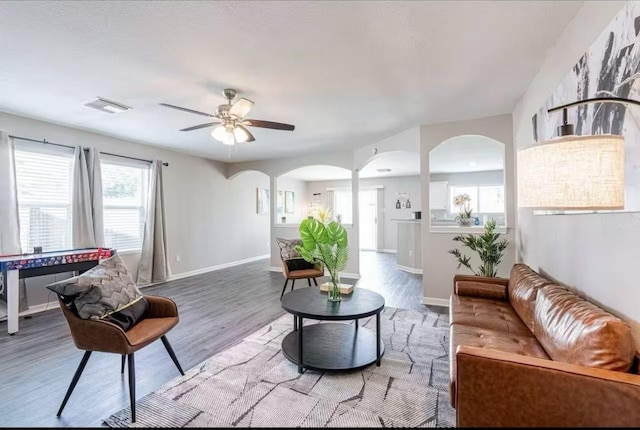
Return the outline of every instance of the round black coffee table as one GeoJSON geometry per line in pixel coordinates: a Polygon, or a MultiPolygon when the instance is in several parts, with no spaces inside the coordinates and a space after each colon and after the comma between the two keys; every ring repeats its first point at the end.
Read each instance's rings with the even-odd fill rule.
{"type": "Polygon", "coordinates": [[[342,371],[360,369],[375,362],[380,366],[380,359],[384,352],[384,345],[380,338],[380,312],[384,309],[385,301],[381,295],[373,291],[362,288],[354,288],[353,294],[343,295],[341,302],[328,302],[326,292],[322,292],[316,287],[307,287],[285,294],[281,300],[282,307],[294,316],[294,331],[288,334],[282,341],[282,351],[286,358],[298,366],[299,374],[305,369],[321,371],[342,371]],[[376,315],[376,333],[363,327],[359,328],[358,319],[376,315]],[[340,323],[321,323],[303,327],[304,318],[327,321],[336,321],[355,320],[354,326],[340,323]]]}

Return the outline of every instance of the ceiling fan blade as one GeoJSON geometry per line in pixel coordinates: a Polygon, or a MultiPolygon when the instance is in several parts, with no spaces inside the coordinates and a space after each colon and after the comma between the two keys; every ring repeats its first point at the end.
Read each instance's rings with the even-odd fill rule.
{"type": "Polygon", "coordinates": [[[164,106],[170,108],[200,115],[210,117],[215,117],[215,115],[214,115],[199,111],[186,108],[173,105],[164,103],[158,103],[162,106],[164,106]]]}
{"type": "Polygon", "coordinates": [[[248,140],[247,138],[246,142],[251,142],[255,141],[255,138],[249,130],[245,127],[243,125],[237,124],[236,127],[244,131],[248,136],[248,140]]]}
{"type": "Polygon", "coordinates": [[[210,122],[212,123],[207,123],[194,126],[182,129],[179,131],[190,131],[199,129],[213,126],[217,124],[219,124],[219,122],[210,122]]]}
{"type": "Polygon", "coordinates": [[[295,129],[294,125],[268,121],[251,119],[248,119],[243,121],[244,126],[251,126],[256,127],[273,129],[291,131],[295,129]]]}
{"type": "Polygon", "coordinates": [[[241,98],[235,102],[230,109],[229,114],[237,117],[238,118],[242,118],[248,114],[254,104],[254,102],[245,98],[241,98]]]}

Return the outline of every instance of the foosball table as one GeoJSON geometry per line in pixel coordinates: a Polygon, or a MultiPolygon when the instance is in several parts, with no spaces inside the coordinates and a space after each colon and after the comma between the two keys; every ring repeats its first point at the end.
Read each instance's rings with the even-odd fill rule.
{"type": "Polygon", "coordinates": [[[7,305],[7,332],[11,335],[18,333],[20,312],[19,307],[19,280],[39,276],[69,272],[83,272],[97,265],[101,260],[106,259],[115,254],[115,250],[107,248],[90,248],[64,251],[48,252],[37,254],[28,254],[4,256],[0,256],[0,295],[5,297],[7,305]]]}

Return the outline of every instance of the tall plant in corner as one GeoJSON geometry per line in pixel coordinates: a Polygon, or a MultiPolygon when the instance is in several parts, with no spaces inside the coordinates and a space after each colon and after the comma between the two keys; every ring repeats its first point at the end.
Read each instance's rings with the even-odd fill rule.
{"type": "Polygon", "coordinates": [[[305,260],[311,263],[315,263],[320,262],[326,268],[329,273],[331,287],[328,292],[328,300],[333,301],[340,301],[340,272],[346,269],[346,265],[349,258],[349,253],[347,233],[344,227],[340,224],[334,221],[326,225],[317,219],[313,218],[306,218],[300,225],[299,230],[302,242],[302,246],[296,246],[296,249],[305,260]]]}
{"type": "Polygon", "coordinates": [[[478,276],[493,277],[497,277],[497,269],[500,262],[509,243],[507,239],[499,240],[501,235],[495,232],[496,227],[496,223],[493,219],[486,223],[484,233],[480,235],[475,235],[469,234],[456,236],[453,240],[461,243],[473,251],[477,252],[482,263],[479,267],[477,271],[472,268],[470,261],[471,258],[463,254],[458,249],[454,249],[447,251],[458,259],[458,269],[462,266],[466,267],[478,276]]]}

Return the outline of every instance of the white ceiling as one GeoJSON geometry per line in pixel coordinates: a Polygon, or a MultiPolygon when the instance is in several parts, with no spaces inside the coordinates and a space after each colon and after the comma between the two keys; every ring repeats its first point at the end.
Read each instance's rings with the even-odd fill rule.
{"type": "Polygon", "coordinates": [[[471,172],[498,170],[504,170],[504,144],[482,136],[460,136],[448,140],[440,144],[429,152],[429,163],[430,173],[448,173],[471,172]]]}
{"type": "MultiPolygon", "coordinates": [[[[396,151],[392,152],[387,152],[374,159],[359,171],[359,178],[377,178],[420,175],[420,156],[416,153],[405,151],[396,151]],[[390,169],[390,172],[379,172],[378,169],[390,169]]],[[[280,177],[305,181],[322,181],[351,179],[351,171],[338,167],[326,165],[313,165],[302,167],[289,172],[280,177]]]]}
{"type": "Polygon", "coordinates": [[[285,178],[306,181],[322,181],[335,180],[352,179],[352,171],[338,167],[326,165],[313,165],[299,168],[280,176],[285,178]]]}
{"type": "Polygon", "coordinates": [[[373,178],[388,177],[405,176],[420,175],[420,157],[418,153],[403,151],[386,152],[374,159],[368,164],[360,170],[360,178],[373,178]],[[379,172],[378,169],[390,169],[390,172],[379,172]]]}
{"type": "Polygon", "coordinates": [[[231,157],[237,161],[298,155],[323,150],[352,148],[368,144],[418,124],[442,122],[511,112],[547,52],[582,3],[573,1],[537,2],[377,2],[221,2],[145,2],[49,1],[43,2],[2,2],[0,13],[0,110],[56,122],[119,137],[228,161],[225,145],[213,141],[206,129],[181,134],[178,129],[206,122],[206,118],[157,106],[162,101],[212,113],[222,101],[221,90],[227,87],[237,88],[242,95],[257,102],[249,117],[296,124],[294,133],[253,128],[257,141],[242,145],[231,157]],[[112,116],[81,105],[97,95],[134,107],[132,111],[112,116]]]}

